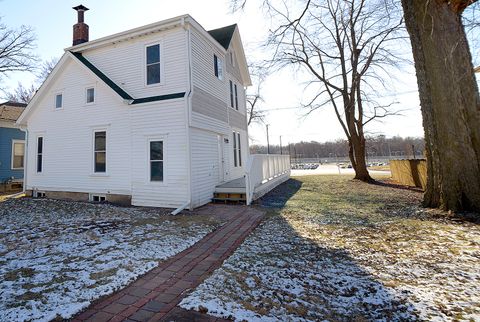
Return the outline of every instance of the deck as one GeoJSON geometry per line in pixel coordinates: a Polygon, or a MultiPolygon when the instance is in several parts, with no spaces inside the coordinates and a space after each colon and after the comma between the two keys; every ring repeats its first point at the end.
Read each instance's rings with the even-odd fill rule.
{"type": "Polygon", "coordinates": [[[218,193],[244,193],[246,192],[246,188],[245,177],[241,177],[233,180],[228,181],[222,184],[216,186],[215,192],[218,193]]]}

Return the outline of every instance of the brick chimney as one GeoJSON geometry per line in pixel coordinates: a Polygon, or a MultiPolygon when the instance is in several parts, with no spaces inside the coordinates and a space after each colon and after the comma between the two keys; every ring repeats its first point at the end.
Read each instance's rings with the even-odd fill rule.
{"type": "Polygon", "coordinates": [[[77,11],[78,18],[78,22],[74,25],[73,26],[73,44],[74,46],[79,44],[84,43],[89,41],[89,27],[88,25],[84,23],[84,12],[90,9],[82,5],[78,6],[72,8],[77,11]]]}

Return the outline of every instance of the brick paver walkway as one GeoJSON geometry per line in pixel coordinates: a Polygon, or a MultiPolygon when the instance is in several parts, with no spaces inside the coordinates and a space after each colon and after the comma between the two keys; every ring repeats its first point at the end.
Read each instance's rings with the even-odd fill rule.
{"type": "Polygon", "coordinates": [[[158,266],[130,285],[114,294],[94,304],[84,312],[76,316],[72,321],[159,321],[163,319],[193,321],[223,321],[206,315],[202,317],[195,313],[175,308],[178,303],[185,297],[188,291],[196,287],[216,269],[220,266],[225,259],[230,256],[249,234],[260,222],[263,216],[261,211],[243,206],[230,206],[228,212],[235,212],[228,222],[206,236],[194,245],[163,262],[158,266]]]}

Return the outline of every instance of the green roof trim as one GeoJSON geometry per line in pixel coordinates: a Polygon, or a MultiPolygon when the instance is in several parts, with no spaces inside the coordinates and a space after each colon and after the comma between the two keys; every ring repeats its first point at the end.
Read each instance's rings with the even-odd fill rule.
{"type": "Polygon", "coordinates": [[[208,31],[209,34],[223,47],[227,50],[229,46],[235,30],[237,26],[238,25],[235,24],[228,26],[208,31]]]}
{"type": "Polygon", "coordinates": [[[129,100],[134,100],[134,98],[132,97],[126,92],[116,84],[102,72],[97,68],[80,53],[73,53],[72,51],[72,54],[95,74],[107,85],[111,88],[124,99],[129,100]]]}
{"type": "Polygon", "coordinates": [[[157,96],[145,97],[147,98],[134,99],[132,103],[130,104],[138,104],[151,102],[158,101],[167,100],[171,99],[182,98],[184,97],[186,93],[185,92],[181,92],[179,93],[169,94],[157,96]]]}
{"type": "Polygon", "coordinates": [[[76,53],[72,52],[73,55],[96,75],[108,86],[124,99],[132,102],[129,104],[138,104],[166,100],[179,98],[183,98],[186,94],[185,92],[169,94],[135,99],[126,92],[116,84],[102,72],[97,68],[80,53],[76,53]]]}

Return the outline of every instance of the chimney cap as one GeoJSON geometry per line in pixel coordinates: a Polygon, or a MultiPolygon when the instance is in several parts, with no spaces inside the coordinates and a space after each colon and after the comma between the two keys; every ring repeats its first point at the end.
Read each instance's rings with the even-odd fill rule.
{"type": "Polygon", "coordinates": [[[86,11],[90,9],[86,7],[81,4],[82,5],[79,5],[75,7],[73,7],[74,10],[79,11],[86,11]]]}

